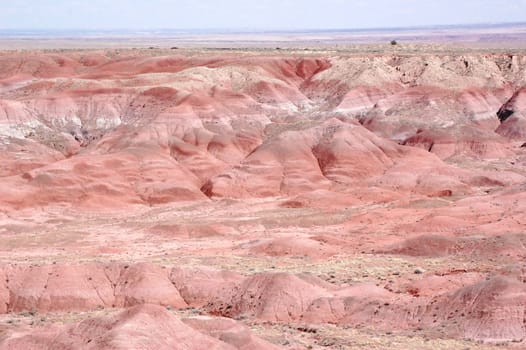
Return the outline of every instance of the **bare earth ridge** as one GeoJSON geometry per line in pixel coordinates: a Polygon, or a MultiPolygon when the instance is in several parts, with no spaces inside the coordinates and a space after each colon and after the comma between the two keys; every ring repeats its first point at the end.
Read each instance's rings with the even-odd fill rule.
{"type": "Polygon", "coordinates": [[[255,50],[231,53],[218,50],[92,50],[0,51],[0,349],[373,349],[458,349],[526,346],[526,55],[515,52],[410,52],[387,48],[381,53],[255,50]]]}

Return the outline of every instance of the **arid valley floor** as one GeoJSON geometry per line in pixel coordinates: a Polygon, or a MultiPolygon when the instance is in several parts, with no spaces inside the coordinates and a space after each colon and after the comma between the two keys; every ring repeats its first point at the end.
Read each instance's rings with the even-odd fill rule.
{"type": "Polygon", "coordinates": [[[0,349],[456,349],[525,348],[526,336],[526,55],[523,50],[478,48],[457,50],[431,46],[378,44],[351,50],[262,49],[258,50],[150,49],[0,50],[0,349]]]}

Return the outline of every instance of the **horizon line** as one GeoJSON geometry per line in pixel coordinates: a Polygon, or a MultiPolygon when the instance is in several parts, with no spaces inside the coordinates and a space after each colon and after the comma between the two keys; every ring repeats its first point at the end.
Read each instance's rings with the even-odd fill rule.
{"type": "Polygon", "coordinates": [[[314,28],[271,28],[267,29],[259,28],[182,28],[117,28],[0,28],[0,33],[22,33],[27,32],[40,33],[53,32],[57,33],[78,32],[82,33],[99,32],[125,32],[135,33],[138,32],[177,32],[184,33],[197,32],[217,34],[234,34],[281,33],[302,33],[319,32],[372,31],[404,30],[427,29],[447,29],[476,27],[474,28],[513,26],[526,26],[526,21],[515,22],[485,22],[469,23],[447,24],[432,24],[409,26],[366,27],[314,28]]]}

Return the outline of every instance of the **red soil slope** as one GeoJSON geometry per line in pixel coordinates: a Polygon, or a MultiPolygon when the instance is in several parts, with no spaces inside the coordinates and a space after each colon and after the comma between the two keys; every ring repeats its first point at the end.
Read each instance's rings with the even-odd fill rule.
{"type": "Polygon", "coordinates": [[[0,60],[0,349],[54,348],[251,349],[351,348],[342,335],[336,342],[319,335],[334,327],[342,334],[350,329],[452,341],[524,342],[526,226],[526,143],[526,56],[483,53],[460,55],[404,54],[352,55],[239,53],[115,51],[43,52],[2,52],[0,60]],[[35,318],[28,324],[1,321],[25,313],[35,318]],[[62,318],[60,322],[38,322],[42,314],[62,318]]]}

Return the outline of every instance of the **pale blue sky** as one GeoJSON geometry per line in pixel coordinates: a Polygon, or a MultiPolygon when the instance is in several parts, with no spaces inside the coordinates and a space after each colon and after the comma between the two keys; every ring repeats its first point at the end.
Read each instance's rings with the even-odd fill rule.
{"type": "Polygon", "coordinates": [[[262,30],[283,29],[315,29],[400,27],[445,24],[493,23],[512,22],[526,22],[526,0],[259,0],[255,1],[245,0],[0,0],[0,28],[5,29],[155,29],[159,28],[176,29],[258,29],[262,30]]]}

